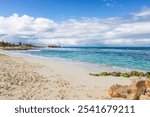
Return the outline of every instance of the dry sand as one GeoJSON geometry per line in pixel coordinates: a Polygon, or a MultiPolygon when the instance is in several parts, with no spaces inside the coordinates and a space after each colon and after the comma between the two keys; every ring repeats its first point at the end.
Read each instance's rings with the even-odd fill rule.
{"type": "Polygon", "coordinates": [[[109,86],[116,83],[123,84],[129,84],[133,78],[117,78],[109,76],[110,77],[99,77],[89,76],[89,71],[81,67],[67,63],[68,62],[62,62],[50,59],[44,59],[26,56],[20,55],[9,54],[1,51],[0,54],[0,99],[22,99],[20,100],[27,99],[32,100],[39,99],[49,100],[56,99],[74,99],[72,100],[81,99],[112,99],[107,96],[107,90],[109,86]]]}

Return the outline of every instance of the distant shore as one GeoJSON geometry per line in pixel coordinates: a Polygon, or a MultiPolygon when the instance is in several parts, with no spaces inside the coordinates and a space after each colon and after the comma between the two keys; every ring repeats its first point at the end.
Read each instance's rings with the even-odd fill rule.
{"type": "Polygon", "coordinates": [[[62,47],[59,45],[55,45],[51,44],[47,46],[40,46],[29,44],[23,44],[20,42],[17,44],[7,42],[1,41],[0,42],[0,50],[30,50],[40,48],[46,48],[44,47],[51,48],[58,48],[62,47]]]}
{"type": "Polygon", "coordinates": [[[61,62],[59,62],[56,60],[49,60],[20,55],[9,54],[4,52],[0,52],[0,66],[1,64],[0,71],[0,93],[0,99],[112,99],[107,94],[107,90],[109,86],[116,83],[125,84],[129,84],[134,79],[138,79],[134,77],[132,78],[122,78],[120,77],[118,78],[110,76],[106,77],[99,77],[89,76],[89,71],[81,67],[61,62]]]}

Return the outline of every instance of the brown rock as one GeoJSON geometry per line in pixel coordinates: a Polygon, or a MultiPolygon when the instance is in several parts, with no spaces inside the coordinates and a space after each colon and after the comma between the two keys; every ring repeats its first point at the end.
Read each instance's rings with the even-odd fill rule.
{"type": "Polygon", "coordinates": [[[137,71],[131,71],[130,74],[130,76],[139,76],[140,73],[137,71]]]}
{"type": "Polygon", "coordinates": [[[142,100],[150,100],[150,96],[145,95],[141,95],[139,99],[142,100]]]}
{"type": "Polygon", "coordinates": [[[132,85],[129,85],[128,89],[127,87],[127,94],[128,92],[127,99],[133,100],[137,100],[141,97],[140,96],[145,94],[146,90],[145,81],[143,80],[139,81],[134,81],[130,84],[132,85]]]}
{"type": "Polygon", "coordinates": [[[99,76],[99,74],[93,73],[89,73],[89,75],[94,76],[99,76]]]}
{"type": "Polygon", "coordinates": [[[145,83],[146,89],[150,89],[150,80],[146,80],[145,83]]]}
{"type": "Polygon", "coordinates": [[[146,94],[144,95],[150,96],[150,80],[146,80],[145,82],[146,90],[146,94]]]}
{"type": "Polygon", "coordinates": [[[150,96],[150,91],[149,91],[145,93],[145,95],[150,96]]]}
{"type": "Polygon", "coordinates": [[[118,77],[122,74],[119,72],[111,72],[110,75],[118,77]]]}
{"type": "Polygon", "coordinates": [[[112,97],[122,98],[126,98],[127,94],[127,87],[125,84],[124,86],[116,84],[117,85],[112,85],[108,90],[108,95],[112,97]]]}
{"type": "Polygon", "coordinates": [[[137,94],[138,96],[143,95],[146,93],[146,89],[145,82],[144,80],[137,82],[136,87],[137,85],[137,94]]]}
{"type": "Polygon", "coordinates": [[[132,82],[129,86],[125,85],[121,85],[115,84],[117,85],[112,85],[108,90],[108,92],[109,96],[113,97],[122,98],[126,98],[132,100],[150,100],[150,80],[142,80],[138,81],[132,81],[132,82]]]}
{"type": "Polygon", "coordinates": [[[132,81],[131,85],[129,85],[129,87],[127,89],[127,99],[134,100],[132,99],[137,99],[136,94],[137,87],[136,86],[137,81],[132,81]]]}

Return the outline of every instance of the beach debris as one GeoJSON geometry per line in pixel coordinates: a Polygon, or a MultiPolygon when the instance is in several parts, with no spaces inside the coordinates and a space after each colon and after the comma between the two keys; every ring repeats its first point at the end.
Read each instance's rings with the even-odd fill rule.
{"type": "Polygon", "coordinates": [[[142,80],[138,81],[134,80],[130,85],[123,85],[117,84],[110,86],[108,90],[108,94],[109,96],[115,98],[113,97],[118,98],[124,98],[130,100],[150,100],[150,80],[142,80]]]}

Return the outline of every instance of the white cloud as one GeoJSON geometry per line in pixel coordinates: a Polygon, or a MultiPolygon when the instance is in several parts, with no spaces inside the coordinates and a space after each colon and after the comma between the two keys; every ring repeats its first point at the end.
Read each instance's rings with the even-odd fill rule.
{"type": "Polygon", "coordinates": [[[136,17],[145,17],[150,16],[150,8],[143,8],[142,10],[136,13],[134,13],[132,14],[136,17]]]}
{"type": "Polygon", "coordinates": [[[0,17],[0,40],[12,42],[17,42],[21,41],[27,43],[48,44],[74,45],[98,45],[119,46],[148,46],[150,43],[150,20],[147,20],[147,19],[149,15],[145,13],[147,17],[141,13],[145,11],[143,10],[139,12],[134,14],[133,14],[131,18],[127,20],[128,19],[118,18],[110,18],[104,19],[90,18],[86,18],[79,20],[71,19],[67,21],[60,23],[54,21],[50,19],[44,18],[37,18],[31,17],[27,15],[20,16],[17,14],[13,14],[12,16],[6,17],[0,17]],[[135,16],[138,17],[142,17],[142,21],[141,19],[136,19],[135,21],[135,16]]]}

